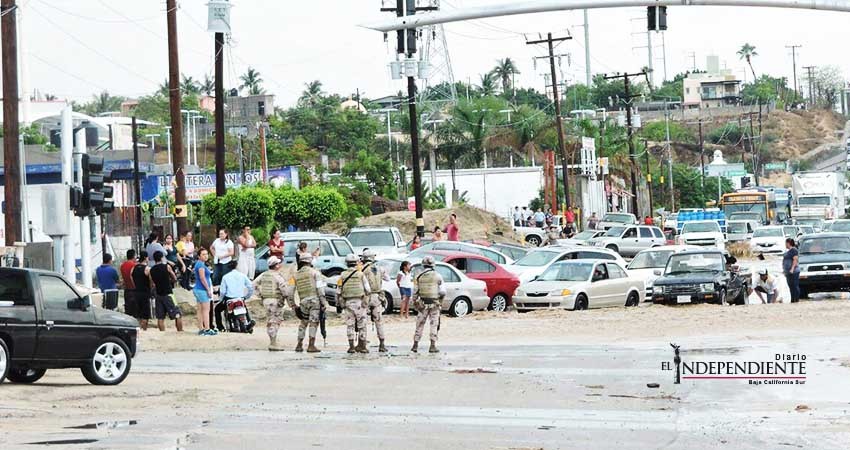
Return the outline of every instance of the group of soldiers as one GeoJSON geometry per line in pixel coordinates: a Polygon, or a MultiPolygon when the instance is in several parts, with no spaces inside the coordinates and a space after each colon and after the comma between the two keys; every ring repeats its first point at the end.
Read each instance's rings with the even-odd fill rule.
{"type": "MultiPolygon", "coordinates": [[[[297,255],[297,269],[273,256],[268,259],[269,270],[254,280],[255,291],[259,294],[268,313],[267,331],[270,341],[268,349],[272,351],[282,351],[277,338],[287,303],[300,321],[298,329],[296,352],[304,352],[303,342],[306,335],[310,335],[306,351],[311,354],[320,352],[315,343],[321,318],[329,306],[323,292],[326,285],[325,278],[320,271],[313,267],[313,255],[305,252],[297,255]]],[[[376,263],[376,254],[367,248],[359,258],[354,253],[346,256],[346,270],[342,272],[337,283],[336,303],[342,310],[347,329],[348,353],[369,353],[367,335],[369,316],[374,323],[379,343],[378,352],[387,352],[383,319],[383,313],[388,304],[382,286],[384,281],[391,281],[388,272],[376,263]]],[[[414,278],[413,304],[418,313],[412,351],[417,353],[426,321],[430,321],[430,353],[439,353],[436,345],[439,330],[442,301],[446,294],[442,278],[434,269],[434,259],[427,255],[421,262],[425,269],[414,278]]]]}

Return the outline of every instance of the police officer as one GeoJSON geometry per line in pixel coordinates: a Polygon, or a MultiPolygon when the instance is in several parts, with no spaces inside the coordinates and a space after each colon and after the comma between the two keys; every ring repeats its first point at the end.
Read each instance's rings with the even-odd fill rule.
{"type": "Polygon", "coordinates": [[[368,299],[368,313],[375,325],[376,331],[379,341],[379,352],[387,352],[385,345],[385,335],[382,317],[383,311],[386,309],[387,303],[382,286],[383,281],[390,281],[390,277],[384,268],[377,265],[375,261],[376,255],[374,251],[366,249],[361,256],[361,259],[364,264],[362,270],[371,288],[368,299]]]}
{"type": "Polygon", "coordinates": [[[442,302],[446,292],[442,277],[434,269],[434,260],[432,256],[427,256],[421,261],[425,269],[415,278],[413,295],[415,308],[418,312],[412,352],[418,352],[418,345],[423,333],[426,319],[430,321],[430,337],[431,345],[429,349],[430,354],[439,352],[436,346],[442,302]]]}
{"type": "Polygon", "coordinates": [[[337,290],[337,302],[345,306],[344,316],[347,328],[347,334],[349,345],[348,353],[370,353],[366,347],[366,310],[367,306],[366,293],[371,292],[371,288],[369,282],[357,266],[358,260],[357,256],[353,253],[346,256],[347,269],[341,274],[337,290]],[[354,345],[355,336],[358,340],[357,346],[354,345]]]}
{"type": "Polygon", "coordinates": [[[312,266],[313,254],[302,254],[298,260],[299,268],[295,276],[295,283],[300,302],[297,307],[290,297],[289,304],[299,317],[300,321],[298,332],[298,342],[295,351],[302,352],[305,333],[309,324],[309,340],[307,353],[317,353],[321,351],[315,346],[316,334],[319,323],[321,310],[327,310],[328,304],[322,293],[325,283],[323,275],[312,266]]]}
{"type": "Polygon", "coordinates": [[[292,298],[295,282],[290,265],[283,264],[277,256],[271,256],[268,260],[269,269],[254,280],[253,284],[255,292],[259,292],[263,305],[266,309],[268,314],[267,333],[270,340],[268,351],[280,351],[284,349],[277,343],[277,334],[284,317],[285,300],[292,298]]]}

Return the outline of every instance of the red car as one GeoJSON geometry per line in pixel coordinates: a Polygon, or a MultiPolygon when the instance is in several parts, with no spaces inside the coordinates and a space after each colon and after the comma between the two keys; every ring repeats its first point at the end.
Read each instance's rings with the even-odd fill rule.
{"type": "Polygon", "coordinates": [[[505,311],[509,305],[512,305],[512,298],[520,283],[519,278],[506,270],[497,263],[481,255],[460,252],[435,250],[427,253],[437,260],[453,265],[467,276],[473,279],[484,281],[487,286],[487,292],[491,294],[490,310],[499,311],[505,311]]]}

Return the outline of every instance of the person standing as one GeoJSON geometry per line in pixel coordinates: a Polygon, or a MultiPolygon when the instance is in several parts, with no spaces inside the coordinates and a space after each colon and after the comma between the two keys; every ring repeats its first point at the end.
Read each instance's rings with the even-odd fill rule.
{"type": "Polygon", "coordinates": [[[522,209],[521,213],[522,217],[522,226],[526,226],[528,222],[532,215],[532,211],[529,210],[527,206],[523,206],[522,209]]]}
{"type": "Polygon", "coordinates": [[[518,206],[515,206],[515,207],[512,213],[512,217],[514,224],[514,226],[518,226],[516,227],[522,226],[522,214],[518,206]]]}
{"type": "Polygon", "coordinates": [[[783,257],[783,271],[790,291],[791,303],[795,303],[799,301],[800,297],[799,280],[800,269],[799,266],[799,253],[793,238],[786,238],[786,251],[783,257]]]}
{"type": "MultiPolygon", "coordinates": [[[[220,300],[214,309],[216,327],[221,331],[225,329],[222,318],[222,314],[227,310],[227,301],[232,299],[241,298],[247,303],[248,299],[253,295],[254,289],[251,280],[242,273],[236,270],[236,261],[232,261],[228,263],[228,273],[222,277],[220,288],[220,300]]],[[[247,319],[249,333],[254,324],[248,313],[247,319]]]]}
{"type": "Polygon", "coordinates": [[[591,230],[596,230],[598,227],[599,220],[596,213],[594,212],[593,212],[588,220],[588,229],[591,230]]]}
{"type": "Polygon", "coordinates": [[[566,225],[564,228],[564,234],[568,237],[572,236],[576,230],[575,225],[576,215],[573,206],[565,210],[564,216],[566,225]]]}
{"type": "Polygon", "coordinates": [[[142,330],[147,330],[148,322],[151,317],[151,306],[150,302],[152,295],[152,282],[150,274],[149,257],[146,251],[141,251],[139,257],[138,262],[132,270],[131,275],[135,289],[132,297],[133,297],[136,303],[135,308],[140,325],[142,330]]]}
{"type": "Polygon", "coordinates": [[[384,295],[383,287],[383,281],[390,281],[389,276],[384,268],[377,265],[375,262],[376,255],[374,251],[366,249],[363,253],[361,258],[364,264],[362,270],[371,289],[368,293],[368,313],[375,325],[377,336],[379,340],[379,353],[386,353],[384,325],[382,318],[383,312],[386,308],[387,302],[384,295]]]}
{"type": "Polygon", "coordinates": [[[442,277],[434,269],[434,260],[432,256],[427,256],[421,261],[425,269],[415,278],[413,297],[415,301],[414,306],[418,313],[413,345],[410,352],[417,353],[419,342],[422,336],[426,320],[430,321],[430,337],[431,345],[429,349],[430,354],[439,352],[436,346],[438,335],[442,302],[446,292],[442,277]]]}
{"type": "Polygon", "coordinates": [[[439,226],[436,226],[433,231],[433,241],[436,242],[442,241],[444,240],[444,236],[442,231],[439,226]]]}
{"type": "Polygon", "coordinates": [[[253,279],[255,277],[256,267],[255,250],[257,246],[256,241],[251,234],[251,226],[244,226],[241,235],[237,238],[239,250],[238,259],[237,270],[246,275],[249,279],[253,279]]]}
{"type": "Polygon", "coordinates": [[[234,254],[234,247],[233,242],[229,240],[227,229],[219,229],[219,236],[212,244],[210,250],[214,260],[213,286],[220,285],[224,276],[231,270],[230,263],[234,254]]]}
{"type": "Polygon", "coordinates": [[[165,241],[163,247],[165,250],[165,256],[167,263],[176,271],[179,267],[179,273],[186,273],[186,266],[182,260],[179,256],[179,252],[174,244],[173,237],[171,234],[166,234],[165,241]]]}
{"type": "Polygon", "coordinates": [[[175,305],[173,295],[173,284],[177,281],[177,277],[171,267],[168,263],[163,252],[158,252],[154,253],[155,264],[150,269],[150,277],[154,285],[155,315],[159,331],[165,331],[165,320],[166,314],[170,319],[175,321],[176,328],[178,332],[183,332],[182,318],[182,314],[179,308],[175,305]]]}
{"type": "Polygon", "coordinates": [[[325,287],[325,282],[322,273],[312,267],[313,256],[308,254],[303,256],[298,263],[299,268],[295,276],[295,284],[301,304],[295,305],[294,296],[290,296],[288,301],[291,308],[295,311],[300,320],[297,337],[298,341],[295,352],[303,352],[303,341],[309,327],[309,339],[307,353],[317,353],[321,351],[315,346],[316,336],[322,310],[327,311],[329,306],[322,291],[325,287]]]}
{"type": "Polygon", "coordinates": [[[366,293],[372,291],[367,279],[357,267],[358,257],[353,253],[346,256],[345,260],[347,268],[340,276],[337,291],[337,304],[343,304],[345,308],[344,315],[347,328],[347,334],[349,345],[348,353],[370,353],[366,347],[367,330],[366,317],[366,293]],[[358,341],[357,347],[354,343],[356,337],[358,341]]]}
{"type": "Polygon", "coordinates": [[[197,308],[199,335],[207,335],[205,336],[217,335],[217,332],[211,327],[210,314],[210,308],[213,295],[213,288],[209,266],[206,264],[209,258],[208,250],[201,248],[198,253],[198,258],[193,267],[196,282],[193,291],[197,304],[197,308]]]}
{"type": "Polygon", "coordinates": [[[149,235],[148,242],[145,249],[149,257],[148,264],[150,268],[154,265],[154,261],[150,259],[157,252],[161,252],[166,255],[166,250],[160,241],[160,237],[158,232],[154,231],[149,235]]]}
{"type": "Polygon", "coordinates": [[[457,215],[453,212],[449,217],[449,222],[446,227],[445,231],[448,237],[447,241],[452,241],[456,242],[459,241],[459,227],[457,221],[457,215]]]}
{"type": "Polygon", "coordinates": [[[412,294],[413,285],[412,276],[410,272],[411,266],[409,261],[402,261],[398,274],[397,273],[396,281],[401,297],[400,315],[405,319],[409,318],[409,306],[412,294]]]}
{"type": "Polygon", "coordinates": [[[300,259],[301,257],[309,255],[313,258],[318,258],[321,252],[320,247],[317,246],[312,253],[308,249],[308,244],[302,240],[298,245],[296,255],[296,264],[300,259]]]}
{"type": "Polygon", "coordinates": [[[135,287],[132,276],[132,271],[136,264],[136,252],[133,248],[126,251],[126,259],[121,265],[119,269],[121,274],[123,289],[124,287],[124,312],[129,315],[138,319],[138,314],[135,301],[133,294],[135,287]]]}
{"type": "Polygon", "coordinates": [[[193,241],[193,233],[190,231],[186,233],[176,245],[176,248],[179,254],[182,258],[186,258],[190,260],[194,259],[196,251],[194,242],[193,241]]]}
{"type": "Polygon", "coordinates": [[[291,274],[284,274],[282,260],[272,255],[268,260],[269,270],[258,276],[253,282],[254,291],[259,293],[263,305],[266,309],[268,314],[267,331],[270,341],[268,351],[284,351],[277,341],[278,330],[284,318],[285,301],[292,296],[295,282],[291,274]]]}
{"type": "Polygon", "coordinates": [[[541,211],[543,210],[538,209],[534,214],[533,217],[535,225],[538,228],[543,228],[545,225],[545,214],[541,211]]]}
{"type": "Polygon", "coordinates": [[[96,269],[96,276],[97,284],[103,295],[103,308],[113,310],[117,308],[119,275],[117,270],[112,265],[112,256],[106,252],[103,256],[103,264],[96,269]]]}
{"type": "Polygon", "coordinates": [[[272,237],[267,244],[269,248],[269,255],[277,258],[282,261],[284,260],[284,242],[282,239],[280,230],[275,229],[272,235],[272,237]]]}

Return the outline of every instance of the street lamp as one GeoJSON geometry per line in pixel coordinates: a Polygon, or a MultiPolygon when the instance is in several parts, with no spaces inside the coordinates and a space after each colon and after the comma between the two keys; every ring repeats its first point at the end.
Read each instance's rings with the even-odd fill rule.
{"type": "MultiPolygon", "coordinates": [[[[197,129],[197,125],[196,120],[203,118],[205,116],[199,115],[194,115],[190,117],[192,125],[194,141],[193,151],[194,155],[193,158],[195,165],[198,165],[198,151],[197,146],[198,142],[197,129]]],[[[197,111],[194,112],[197,113],[197,111]]]]}
{"type": "MultiPolygon", "coordinates": [[[[393,148],[392,144],[391,117],[391,113],[395,112],[399,112],[399,110],[395,108],[382,108],[384,109],[377,110],[377,112],[386,113],[387,133],[389,154],[392,161],[392,152],[393,148]]],[[[396,157],[396,161],[397,165],[400,165],[399,155],[397,153],[396,157]]]]}
{"type": "MultiPolygon", "coordinates": [[[[181,110],[181,113],[186,115],[186,131],[187,157],[187,165],[192,165],[192,152],[191,147],[192,139],[192,135],[191,116],[200,112],[196,110],[181,110]]],[[[197,159],[193,162],[197,165],[197,159]]]]}
{"type": "MultiPolygon", "coordinates": [[[[154,154],[155,156],[155,138],[162,136],[159,134],[146,134],[145,137],[150,139],[151,143],[150,147],[154,154]]],[[[171,164],[170,155],[169,156],[169,164],[171,164]]]]}

